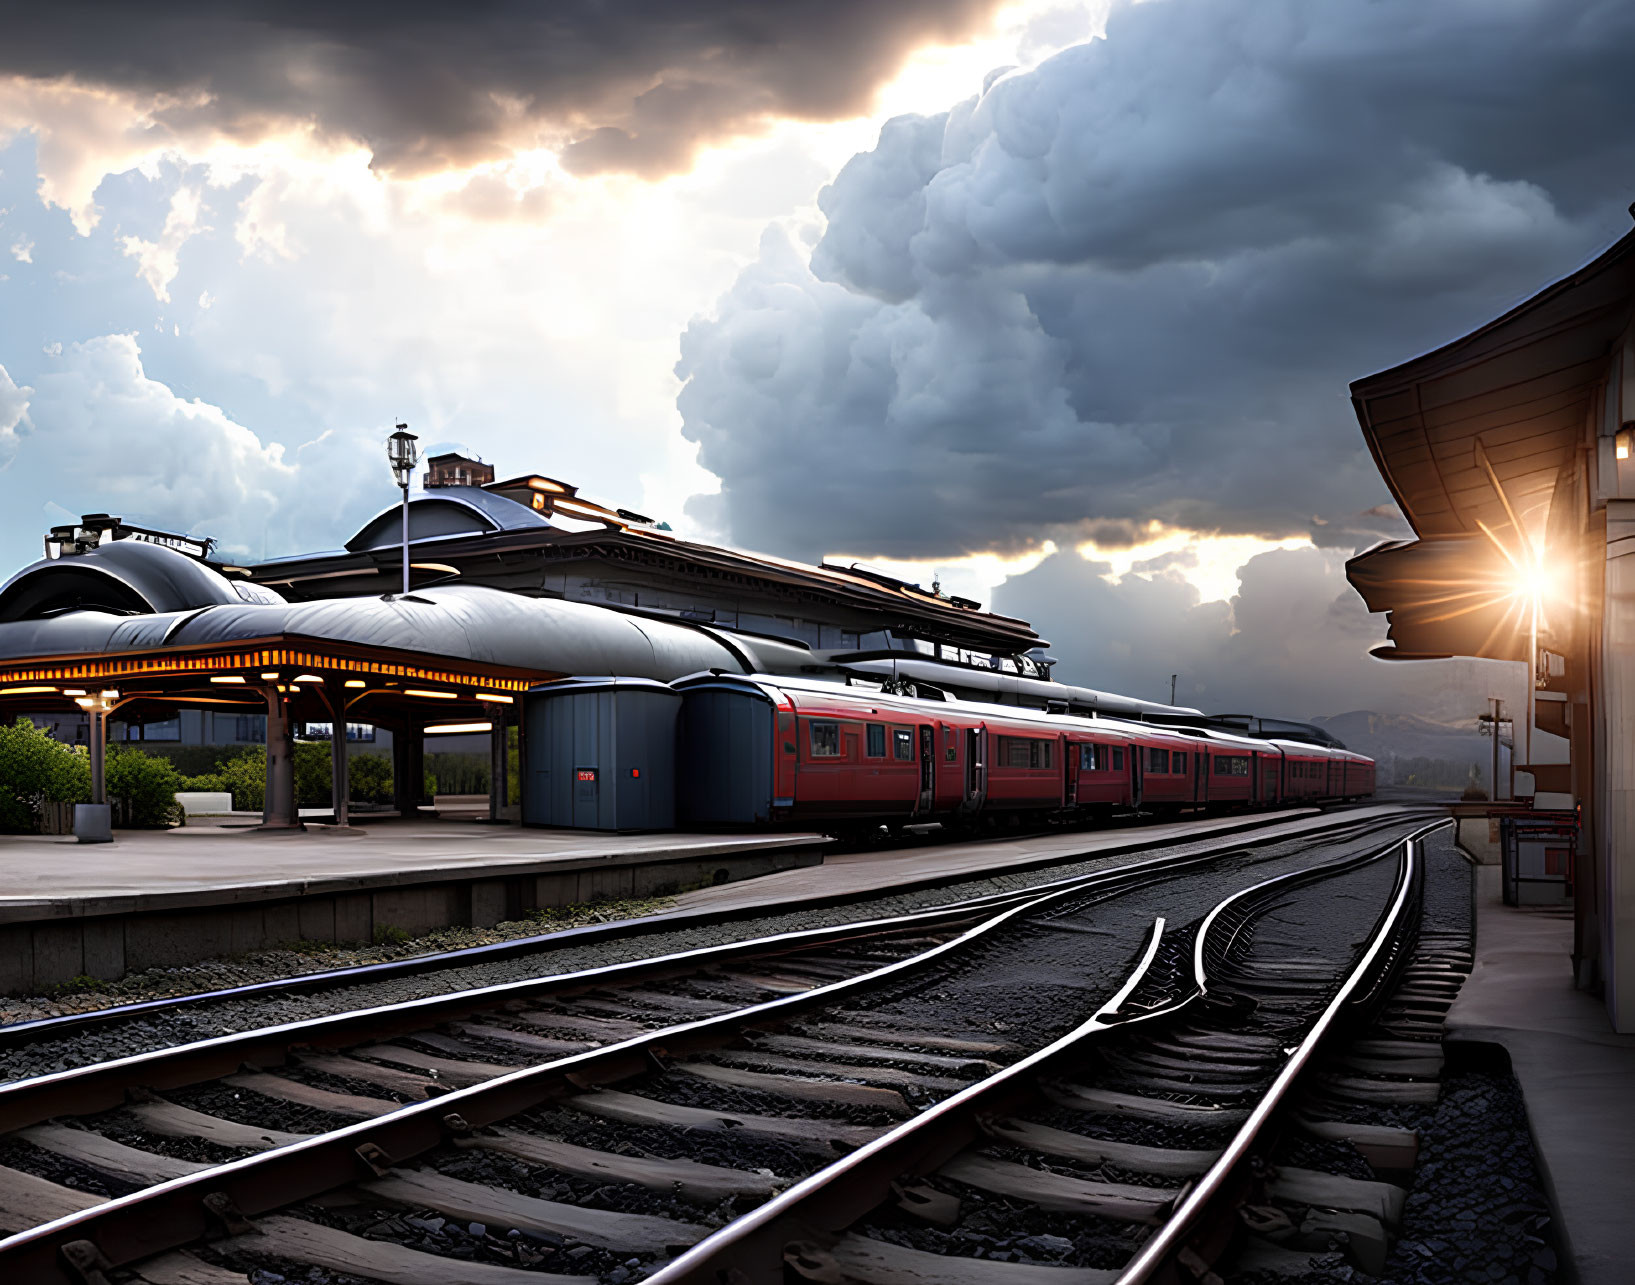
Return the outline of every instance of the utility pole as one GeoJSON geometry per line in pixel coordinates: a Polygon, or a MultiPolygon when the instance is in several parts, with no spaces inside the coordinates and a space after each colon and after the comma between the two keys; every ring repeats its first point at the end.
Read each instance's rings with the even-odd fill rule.
{"type": "Polygon", "coordinates": [[[1170,697],[1169,704],[1174,705],[1176,697],[1176,686],[1178,675],[1172,674],[1170,678],[1170,697]]]}
{"type": "Polygon", "coordinates": [[[1498,801],[1500,752],[1500,725],[1502,702],[1497,698],[1489,698],[1491,709],[1491,749],[1490,802],[1498,801]]]}

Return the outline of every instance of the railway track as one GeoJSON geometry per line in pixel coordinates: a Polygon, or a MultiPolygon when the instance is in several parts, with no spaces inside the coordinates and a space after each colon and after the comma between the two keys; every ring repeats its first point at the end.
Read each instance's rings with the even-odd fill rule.
{"type": "MultiPolygon", "coordinates": [[[[0,1024],[0,1051],[71,1041],[87,1032],[120,1025],[149,1024],[227,1006],[339,991],[524,958],[610,941],[684,932],[701,927],[716,928],[725,921],[764,918],[777,914],[776,908],[750,904],[725,911],[693,910],[577,927],[520,939],[385,962],[358,965],[253,982],[225,988],[132,1002],[71,1014],[0,1024]]],[[[1173,851],[1188,853],[1256,849],[1297,837],[1337,837],[1366,832],[1380,821],[1341,813],[1323,818],[1304,818],[1242,833],[1229,832],[1169,845],[1173,851]]],[[[866,903],[950,884],[979,881],[981,876],[965,873],[959,876],[922,880],[892,888],[886,895],[872,889],[802,902],[803,911],[866,903]]],[[[1069,864],[1083,857],[1057,855],[1019,867],[1022,871],[1069,864]]],[[[0,1074],[4,1074],[6,1058],[0,1057],[0,1074]]],[[[984,899],[968,898],[973,905],[984,899]]],[[[272,1024],[264,1017],[257,1024],[272,1024]]]]}
{"type": "MultiPolygon", "coordinates": [[[[736,1227],[768,1217],[809,1184],[900,1136],[928,1137],[972,1095],[1006,1091],[1088,1034],[1055,1037],[1050,1025],[1072,1026],[1094,978],[1075,978],[1058,1015],[1022,1029],[955,1010],[916,1018],[931,987],[966,985],[1010,956],[1040,957],[1040,942],[1094,938],[1107,901],[1205,870],[1217,881],[1254,863],[1243,852],[1213,851],[1164,858],[926,912],[791,934],[250,1032],[0,1087],[0,1163],[25,1157],[33,1170],[0,1173],[0,1272],[26,1281],[111,1281],[133,1263],[147,1281],[244,1281],[243,1261],[295,1264],[362,1278],[412,1282],[633,1279],[700,1241],[659,1274],[687,1271],[736,1227]]],[[[1197,931],[1192,981],[1175,934],[1153,936],[1140,968],[1080,1031],[1107,1030],[1189,1008],[1219,1009],[1225,982],[1196,973],[1217,951],[1228,968],[1249,921],[1219,906],[1197,931]]],[[[1306,862],[1284,858],[1278,880],[1312,878],[1306,862]]],[[[1371,852],[1340,864],[1371,870],[1386,858],[1371,852]]],[[[1336,827],[1354,844],[1379,826],[1336,827]]],[[[1224,907],[1268,896],[1250,889],[1224,907]]]]}
{"type": "MultiPolygon", "coordinates": [[[[1354,1260],[1377,1271],[1405,1192],[1387,1183],[1260,1163],[1303,1077],[1333,1036],[1380,1006],[1409,963],[1417,973],[1386,1019],[1397,1040],[1374,1040],[1340,1072],[1324,1071],[1313,1105],[1338,1096],[1422,1101],[1441,1062],[1425,1017],[1447,1002],[1468,957],[1463,943],[1417,940],[1418,842],[1410,839],[1399,850],[1275,878],[1228,897],[1187,940],[1168,941],[1161,921],[1127,986],[1080,1027],[1031,1057],[964,1091],[716,1233],[649,1278],[655,1284],[793,1279],[883,1285],[936,1281],[954,1285],[1137,1285],[1141,1282],[1219,1280],[1210,1270],[1242,1221],[1307,1249],[1356,1244],[1354,1260]],[[1323,934],[1305,933],[1296,958],[1285,941],[1256,931],[1281,903],[1352,895],[1386,861],[1393,867],[1388,896],[1323,934]],[[1033,1253],[1069,1260],[1059,1265],[1008,1261],[1014,1253],[988,1253],[995,1240],[1023,1241],[1033,1253]]],[[[1413,1168],[1411,1133],[1305,1114],[1298,1125],[1317,1138],[1351,1143],[1393,1175],[1413,1168]]],[[[1262,1238],[1238,1265],[1297,1272],[1310,1269],[1309,1255],[1262,1238]]]]}

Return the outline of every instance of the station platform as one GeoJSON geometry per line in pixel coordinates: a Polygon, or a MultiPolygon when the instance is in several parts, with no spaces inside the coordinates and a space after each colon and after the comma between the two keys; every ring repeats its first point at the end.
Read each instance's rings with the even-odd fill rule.
{"type": "Polygon", "coordinates": [[[1475,966],[1446,1019],[1445,1038],[1449,1045],[1497,1045],[1506,1052],[1523,1094],[1542,1179],[1551,1204],[1563,1259],[1563,1279],[1582,1285],[1622,1285],[1630,1279],[1635,1254],[1635,1118],[1635,1037],[1613,1033],[1602,1001],[1574,987],[1570,955],[1573,937],[1572,909],[1506,907],[1502,902],[1498,865],[1477,867],[1477,942],[1475,966]]]}
{"type": "MultiPolygon", "coordinates": [[[[1286,810],[1141,825],[1107,830],[1069,830],[1015,838],[932,844],[915,848],[830,853],[820,867],[792,869],[741,884],[697,889],[676,898],[676,910],[772,908],[838,896],[885,895],[956,877],[979,879],[991,874],[1035,868],[1071,859],[1143,855],[1149,849],[1309,819],[1315,827],[1331,820],[1312,807],[1286,810]]],[[[1362,817],[1401,810],[1388,805],[1350,810],[1346,815],[1362,817]]]]}
{"type": "Polygon", "coordinates": [[[203,825],[162,831],[118,831],[112,844],[79,844],[70,836],[0,836],[0,994],[34,994],[81,975],[115,981],[131,972],[247,953],[299,940],[336,944],[371,940],[384,929],[411,935],[457,924],[485,927],[539,908],[654,895],[695,885],[722,883],[821,862],[830,840],[817,834],[620,834],[532,829],[432,819],[391,819],[344,831],[328,825],[281,833],[203,825]]]}

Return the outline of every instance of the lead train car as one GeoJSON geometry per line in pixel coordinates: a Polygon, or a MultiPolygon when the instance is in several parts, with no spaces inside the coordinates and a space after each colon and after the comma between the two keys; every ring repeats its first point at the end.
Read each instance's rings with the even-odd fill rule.
{"type": "Polygon", "coordinates": [[[1170,810],[1332,802],[1372,796],[1375,764],[1365,757],[1332,747],[1098,718],[1092,719],[973,702],[927,700],[798,679],[710,674],[674,682],[683,697],[678,726],[678,821],[695,826],[792,825],[830,831],[930,821],[969,825],[991,818],[1059,816],[1086,819],[1118,809],[1170,810]]]}

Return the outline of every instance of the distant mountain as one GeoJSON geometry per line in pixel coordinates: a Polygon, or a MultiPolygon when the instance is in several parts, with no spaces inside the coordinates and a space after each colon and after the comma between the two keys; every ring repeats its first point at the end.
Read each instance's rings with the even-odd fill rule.
{"type": "Polygon", "coordinates": [[[1356,751],[1367,755],[1379,762],[1381,782],[1404,782],[1411,776],[1417,784],[1462,785],[1468,778],[1470,767],[1474,764],[1485,785],[1491,759],[1490,741],[1476,730],[1473,720],[1462,723],[1444,723],[1416,715],[1390,715],[1367,711],[1353,711],[1310,720],[1356,751]]]}

